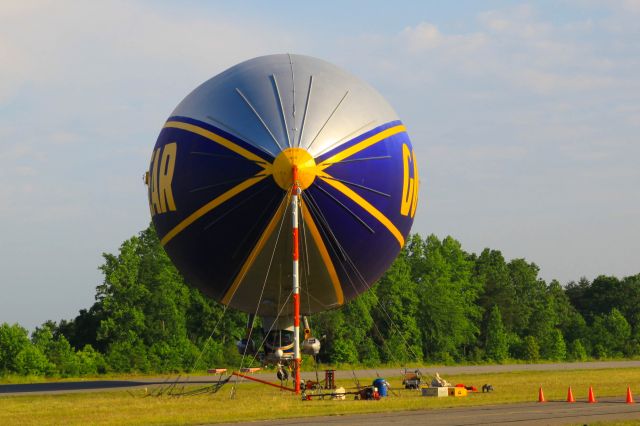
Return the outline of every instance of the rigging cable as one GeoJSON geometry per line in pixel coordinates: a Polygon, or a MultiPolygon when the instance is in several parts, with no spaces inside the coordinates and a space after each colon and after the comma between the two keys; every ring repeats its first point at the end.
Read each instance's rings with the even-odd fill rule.
{"type": "MultiPolygon", "coordinates": [[[[254,319],[258,312],[266,286],[273,261],[277,248],[284,221],[287,216],[287,209],[285,209],[281,219],[273,250],[271,255],[265,276],[254,314],[254,319]]],[[[247,344],[244,349],[240,364],[239,371],[241,371],[244,364],[244,362],[249,346],[249,342],[254,328],[255,320],[253,320],[247,338],[247,344]]],[[[235,397],[235,391],[238,380],[236,376],[231,393],[231,398],[235,397]]],[[[287,191],[287,196],[283,197],[283,202],[287,201],[288,202],[290,198],[290,191],[287,191]]]]}
{"type": "MultiPolygon", "coordinates": [[[[333,236],[332,240],[338,247],[339,252],[355,272],[358,279],[367,287],[367,282],[337,238],[331,228],[328,222],[319,208],[314,208],[315,212],[319,215],[321,220],[319,222],[322,227],[327,226],[329,235],[333,236]]],[[[391,325],[392,330],[399,334],[404,343],[416,360],[420,360],[418,356],[399,329],[397,325],[393,320],[383,305],[375,292],[372,293],[378,305],[384,313],[388,320],[389,325],[391,325]]],[[[343,268],[351,285],[356,293],[358,290],[344,267],[343,268]]],[[[313,205],[317,206],[317,203],[311,193],[304,194],[311,199],[313,205]]],[[[374,321],[374,325],[378,331],[384,343],[387,343],[374,321]]],[[[393,355],[393,351],[388,351],[394,359],[393,355]]]]}

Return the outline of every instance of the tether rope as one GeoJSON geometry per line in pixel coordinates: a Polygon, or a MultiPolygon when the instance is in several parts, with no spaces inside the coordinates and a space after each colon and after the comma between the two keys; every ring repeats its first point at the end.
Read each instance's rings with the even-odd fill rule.
{"type": "MultiPolygon", "coordinates": [[[[221,314],[212,331],[204,343],[197,357],[188,372],[193,372],[198,363],[202,357],[210,341],[224,318],[226,312],[237,292],[239,285],[233,291],[229,299],[229,303],[225,305],[221,314]]],[[[157,391],[147,396],[162,396],[163,394],[168,393],[177,385],[181,376],[179,376],[167,386],[162,385],[157,391]]],[[[215,385],[203,387],[199,393],[205,393],[210,391],[215,393],[220,388],[229,381],[232,376],[230,375],[224,380],[220,380],[215,385]]],[[[169,394],[175,396],[181,396],[192,395],[194,391],[190,391],[177,394],[169,394]]],[[[248,272],[248,269],[243,272],[243,274],[240,279],[241,282],[248,272]]],[[[289,197],[284,197],[282,202],[288,201],[289,197]]],[[[188,383],[190,378],[187,375],[186,382],[188,383]]],[[[268,271],[265,279],[265,283],[268,276],[268,271]]],[[[166,381],[167,382],[171,379],[168,377],[166,381]]],[[[287,214],[283,214],[283,220],[286,215],[287,214]]],[[[280,230],[283,222],[281,220],[280,230]]],[[[273,261],[273,254],[271,259],[273,261]]],[[[244,354],[246,354],[246,347],[244,354]]]]}
{"type": "MultiPolygon", "coordinates": [[[[285,209],[281,219],[273,250],[270,259],[256,307],[253,320],[247,336],[247,343],[244,349],[239,368],[240,372],[243,366],[255,324],[255,318],[258,312],[266,286],[273,261],[277,248],[284,221],[287,216],[287,209],[285,209]]],[[[234,398],[236,386],[238,382],[238,378],[236,376],[231,393],[231,397],[234,398]]],[[[288,202],[290,198],[290,190],[285,198],[288,202]]]]}

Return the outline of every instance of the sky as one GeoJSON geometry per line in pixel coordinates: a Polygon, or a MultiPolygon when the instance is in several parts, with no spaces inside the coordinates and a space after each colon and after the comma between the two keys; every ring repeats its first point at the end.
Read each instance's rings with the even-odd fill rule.
{"type": "Polygon", "coordinates": [[[95,288],[104,280],[99,270],[103,252],[116,253],[121,243],[146,227],[150,221],[143,175],[161,127],[173,108],[197,85],[241,61],[260,55],[289,52],[320,57],[349,71],[373,85],[390,102],[407,127],[418,158],[421,179],[420,200],[412,232],[455,237],[467,251],[479,253],[486,247],[500,250],[506,259],[523,258],[536,263],[544,280],[558,279],[562,283],[602,275],[628,276],[640,271],[640,0],[580,1],[405,1],[299,2],[39,1],[20,1],[0,3],[0,322],[18,323],[30,329],[47,320],[71,319],[94,302],[95,288]]]}

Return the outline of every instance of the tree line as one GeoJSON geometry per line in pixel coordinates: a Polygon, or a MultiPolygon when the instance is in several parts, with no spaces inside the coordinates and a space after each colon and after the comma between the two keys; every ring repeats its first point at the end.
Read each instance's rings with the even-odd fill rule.
{"type": "MultiPolygon", "coordinates": [[[[422,237],[414,233],[390,268],[372,289],[340,309],[313,315],[311,323],[315,336],[322,337],[323,348],[318,359],[324,363],[375,366],[381,364],[480,362],[503,362],[509,360],[580,360],[640,356],[640,274],[623,278],[600,276],[591,281],[584,278],[563,286],[556,280],[547,283],[539,277],[539,266],[524,259],[505,260],[499,250],[485,249],[479,255],[466,252],[454,238],[422,237]]],[[[109,372],[175,372],[199,370],[214,366],[237,367],[241,361],[235,343],[245,335],[247,315],[223,306],[187,285],[160,245],[154,230],[151,226],[122,244],[117,254],[103,254],[104,262],[100,267],[105,279],[96,289],[95,303],[71,320],[47,321],[30,334],[18,324],[0,324],[0,374],[63,376],[91,375],[109,372]]]]}

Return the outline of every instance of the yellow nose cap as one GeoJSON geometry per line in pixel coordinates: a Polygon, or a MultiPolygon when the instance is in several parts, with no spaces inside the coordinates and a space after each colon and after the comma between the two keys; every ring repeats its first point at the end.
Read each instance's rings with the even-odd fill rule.
{"type": "Polygon", "coordinates": [[[293,182],[292,172],[294,164],[298,169],[298,182],[301,189],[303,190],[309,187],[313,182],[316,176],[316,164],[314,159],[309,152],[302,148],[287,148],[280,153],[276,158],[273,164],[273,175],[276,182],[281,188],[287,190],[291,189],[293,182]]]}

